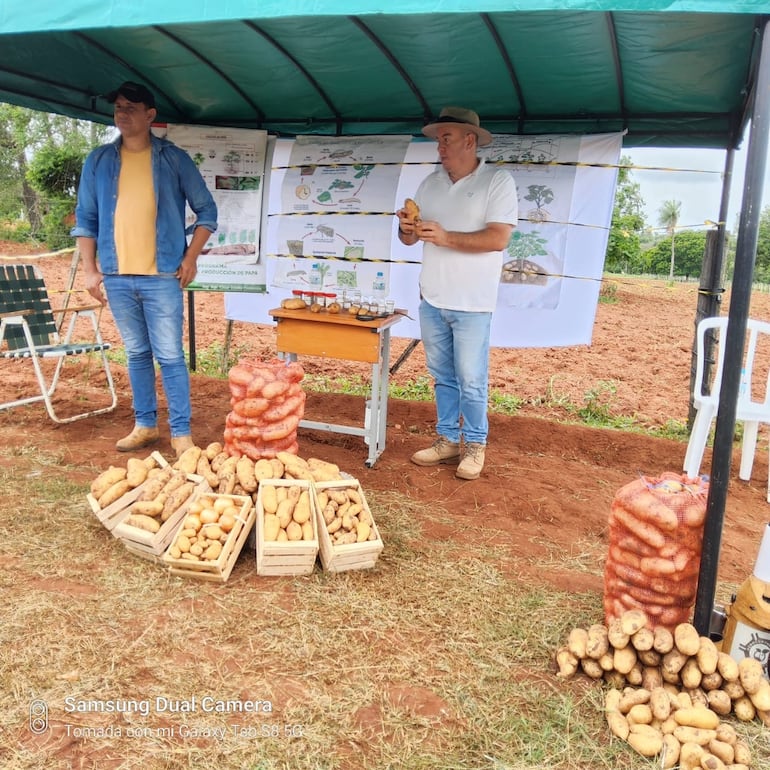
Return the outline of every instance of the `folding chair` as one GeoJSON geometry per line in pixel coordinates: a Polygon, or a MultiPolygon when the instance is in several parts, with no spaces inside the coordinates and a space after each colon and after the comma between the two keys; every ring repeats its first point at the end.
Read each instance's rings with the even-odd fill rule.
{"type": "Polygon", "coordinates": [[[65,423],[115,410],[117,397],[105,351],[111,346],[102,340],[95,311],[100,305],[65,308],[71,315],[63,340],[58,331],[45,283],[38,269],[30,264],[0,265],[0,357],[6,359],[31,359],[34,369],[40,393],[1,403],[0,410],[44,400],[50,418],[58,423],[65,423]],[[108,405],[64,417],[57,416],[52,403],[65,359],[70,356],[97,353],[106,376],[106,388],[112,401],[108,405]],[[77,342],[72,340],[77,320],[82,317],[92,320],[94,335],[93,341],[77,342]],[[58,359],[51,381],[47,383],[40,359],[58,359]]]}

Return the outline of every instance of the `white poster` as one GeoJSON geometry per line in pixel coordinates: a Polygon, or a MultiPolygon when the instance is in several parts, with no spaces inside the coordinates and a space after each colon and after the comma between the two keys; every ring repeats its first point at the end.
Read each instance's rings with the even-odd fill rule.
{"type": "MultiPolygon", "coordinates": [[[[332,293],[352,286],[368,296],[377,272],[384,272],[388,296],[409,314],[393,327],[393,335],[417,339],[421,335],[417,318],[419,299],[418,279],[422,255],[421,245],[406,247],[398,241],[396,211],[437,164],[436,143],[427,139],[404,137],[302,137],[296,140],[277,140],[273,158],[262,252],[267,266],[268,295],[251,303],[233,294],[226,297],[227,318],[272,323],[268,312],[294,289],[308,287],[310,269],[317,263],[324,276],[323,290],[332,293]]],[[[497,309],[494,315],[491,342],[494,347],[545,347],[590,344],[612,213],[622,134],[534,136],[496,135],[492,144],[479,152],[487,162],[501,165],[512,173],[518,189],[519,222],[503,255],[497,309]]]]}
{"type": "MultiPolygon", "coordinates": [[[[218,228],[205,245],[198,261],[198,271],[195,281],[187,287],[191,290],[251,292],[266,292],[265,269],[259,258],[260,227],[264,182],[267,133],[261,130],[177,125],[168,125],[166,133],[167,137],[190,154],[212,193],[218,208],[218,228]]],[[[188,208],[189,224],[194,220],[188,208]]]]}
{"type": "Polygon", "coordinates": [[[388,273],[390,268],[394,197],[411,139],[407,136],[319,137],[299,137],[294,141],[277,143],[273,157],[263,253],[277,260],[269,285],[286,289],[308,288],[310,271],[315,264],[323,275],[323,291],[340,292],[344,289],[359,289],[365,294],[371,287],[377,272],[388,273]]]}

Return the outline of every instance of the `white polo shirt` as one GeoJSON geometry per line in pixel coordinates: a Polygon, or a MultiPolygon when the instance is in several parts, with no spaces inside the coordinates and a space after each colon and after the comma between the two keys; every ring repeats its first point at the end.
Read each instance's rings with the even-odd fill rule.
{"type": "MultiPolygon", "coordinates": [[[[482,160],[472,173],[453,183],[442,166],[421,182],[414,197],[421,210],[421,219],[435,221],[448,231],[471,232],[483,229],[488,223],[495,222],[517,225],[518,205],[516,183],[508,170],[494,166],[489,166],[482,160]]],[[[495,309],[503,261],[503,252],[466,253],[424,242],[422,267],[419,281],[422,298],[436,307],[454,310],[478,312],[491,312],[495,309]]]]}

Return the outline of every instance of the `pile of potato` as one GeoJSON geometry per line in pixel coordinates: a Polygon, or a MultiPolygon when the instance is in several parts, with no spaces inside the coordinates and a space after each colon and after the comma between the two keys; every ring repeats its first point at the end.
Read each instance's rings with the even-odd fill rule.
{"type": "MultiPolygon", "coordinates": [[[[265,542],[281,542],[305,540],[316,540],[316,535],[313,522],[314,513],[311,487],[291,486],[259,483],[259,497],[264,513],[263,530],[265,542]]],[[[304,459],[298,456],[280,452],[279,459],[284,465],[283,479],[290,479],[311,482],[337,481],[343,479],[338,465],[316,458],[304,459]]]]}
{"type": "MultiPolygon", "coordinates": [[[[186,450],[171,466],[161,466],[155,453],[144,459],[129,457],[126,466],[111,466],[92,481],[89,491],[102,510],[130,491],[150,480],[152,484],[143,489],[133,508],[134,513],[159,518],[161,522],[168,518],[170,504],[166,506],[168,496],[184,483],[195,484],[185,477],[193,474],[205,479],[212,491],[223,494],[250,495],[255,502],[260,479],[294,479],[320,481],[339,480],[343,478],[337,465],[317,458],[305,459],[291,452],[279,451],[274,458],[253,459],[245,455],[231,455],[220,442],[212,442],[205,447],[193,446],[186,450]],[[160,478],[167,481],[160,487],[160,478]]],[[[175,498],[177,503],[182,496],[180,491],[175,498]]]]}
{"type": "Polygon", "coordinates": [[[671,631],[661,626],[653,629],[646,614],[639,610],[628,610],[605,626],[600,624],[570,630],[566,644],[555,653],[559,678],[567,679],[581,671],[593,679],[604,680],[612,685],[606,706],[608,722],[612,731],[646,756],[656,756],[665,750],[662,767],[670,768],[679,763],[684,770],[695,768],[743,770],[751,765],[745,746],[728,739],[729,730],[719,719],[732,714],[744,722],[759,718],[770,727],[770,684],[759,661],[749,658],[738,661],[719,649],[710,638],[701,636],[690,623],[680,623],[671,631]],[[725,745],[732,745],[732,754],[725,745]]]}
{"type": "Polygon", "coordinates": [[[90,485],[90,494],[97,502],[99,508],[103,510],[133,489],[145,482],[150,472],[158,468],[159,464],[155,456],[151,455],[145,459],[129,458],[125,467],[117,466],[111,466],[96,477],[90,485]]]}
{"type": "Polygon", "coordinates": [[[678,767],[682,770],[749,770],[752,761],[750,747],[739,738],[733,726],[721,720],[717,714],[702,704],[694,703],[687,692],[676,693],[662,686],[651,690],[629,687],[621,691],[617,689],[608,690],[605,700],[605,711],[608,724],[613,734],[629,743],[637,752],[646,757],[660,757],[659,767],[666,769],[678,767]]]}
{"type": "Polygon", "coordinates": [[[224,494],[250,495],[255,503],[260,482],[269,479],[291,479],[321,481],[330,481],[342,479],[339,467],[335,464],[316,458],[305,459],[294,453],[281,451],[274,457],[255,460],[246,455],[237,456],[229,454],[220,442],[213,442],[204,448],[194,447],[188,449],[173,467],[177,467],[189,453],[190,466],[195,461],[195,473],[205,478],[213,491],[224,494]]]}
{"type": "Polygon", "coordinates": [[[186,504],[196,489],[196,482],[189,480],[186,472],[168,466],[154,472],[149,476],[137,500],[129,506],[129,514],[123,523],[154,533],[158,532],[165,521],[186,504]]]}
{"type": "Polygon", "coordinates": [[[183,523],[167,553],[170,558],[194,561],[216,561],[222,553],[223,548],[241,513],[237,500],[231,497],[217,497],[205,495],[191,502],[183,523]]]}
{"type": "Polygon", "coordinates": [[[255,460],[276,457],[280,451],[296,453],[297,449],[296,429],[303,415],[306,395],[300,385],[305,373],[298,362],[288,363],[280,359],[275,359],[265,362],[251,362],[241,361],[230,369],[228,379],[231,395],[232,411],[227,415],[224,433],[225,450],[235,456],[245,455],[255,460]]]}
{"type": "Polygon", "coordinates": [[[188,501],[195,489],[196,483],[188,479],[188,472],[167,465],[162,467],[153,454],[143,460],[136,458],[129,458],[125,467],[111,466],[91,482],[90,492],[102,510],[119,499],[131,490],[141,487],[138,497],[130,505],[124,523],[154,534],[159,531],[163,523],[167,520],[188,501]]]}
{"type": "Polygon", "coordinates": [[[333,545],[342,545],[365,542],[378,539],[371,514],[365,503],[358,489],[352,487],[330,487],[321,489],[317,493],[317,502],[333,545]]]}

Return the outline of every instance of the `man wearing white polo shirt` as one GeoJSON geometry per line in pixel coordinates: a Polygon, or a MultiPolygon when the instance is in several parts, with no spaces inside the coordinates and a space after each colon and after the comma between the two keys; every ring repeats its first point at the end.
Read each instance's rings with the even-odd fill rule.
{"type": "Polygon", "coordinates": [[[477,156],[477,148],[492,143],[491,133],[481,127],[477,113],[460,107],[445,107],[437,121],[423,127],[423,134],[437,141],[441,166],[420,184],[414,198],[420,209],[418,218],[405,208],[398,211],[400,240],[407,245],[424,244],[420,280],[420,326],[428,370],[434,380],[438,435],[432,446],[415,453],[410,460],[424,467],[459,462],[456,477],[469,480],[478,478],[484,466],[488,429],[488,391],[489,345],[492,314],[495,308],[505,248],[519,217],[516,185],[508,170],[487,165],[477,156]]]}

